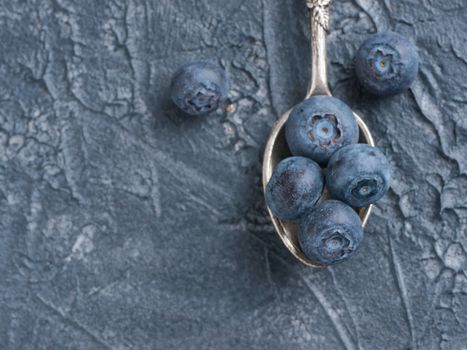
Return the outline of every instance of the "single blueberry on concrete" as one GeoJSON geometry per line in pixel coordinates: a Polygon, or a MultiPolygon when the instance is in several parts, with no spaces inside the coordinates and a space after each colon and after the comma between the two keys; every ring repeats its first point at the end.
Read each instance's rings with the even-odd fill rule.
{"type": "Polygon", "coordinates": [[[298,219],[314,205],[319,198],[322,192],[324,184],[324,180],[319,165],[309,159],[302,157],[291,157],[283,160],[276,167],[266,187],[265,196],[266,202],[272,213],[282,220],[294,220],[298,219]]]}
{"type": "Polygon", "coordinates": [[[359,132],[358,125],[352,111],[345,103],[338,99],[330,96],[313,96],[294,107],[286,123],[286,129],[285,131],[287,143],[292,154],[296,156],[303,156],[314,160],[320,164],[325,165],[333,153],[340,148],[346,145],[358,142],[359,132]]]}
{"type": "Polygon", "coordinates": [[[354,207],[364,207],[376,202],[386,193],[390,185],[390,166],[384,154],[378,149],[366,144],[354,144],[342,148],[335,153],[331,158],[328,164],[328,170],[326,178],[326,182],[329,192],[333,198],[340,200],[354,207]]]}
{"type": "Polygon", "coordinates": [[[355,65],[357,78],[367,91],[375,95],[384,96],[400,93],[409,88],[415,79],[418,72],[419,60],[417,51],[415,45],[398,33],[390,32],[382,32],[374,35],[364,42],[357,52],[355,65]]]}
{"type": "Polygon", "coordinates": [[[229,84],[226,72],[219,65],[205,61],[200,61],[185,65],[178,70],[173,76],[171,86],[171,97],[174,103],[183,111],[191,115],[200,115],[208,113],[215,110],[227,99],[229,88],[229,84]]]}
{"type": "Polygon", "coordinates": [[[350,207],[344,203],[336,200],[326,200],[317,204],[301,222],[299,228],[298,239],[300,247],[306,257],[316,264],[326,266],[335,264],[343,261],[351,257],[358,248],[363,238],[363,229],[361,221],[357,213],[350,207]]]}

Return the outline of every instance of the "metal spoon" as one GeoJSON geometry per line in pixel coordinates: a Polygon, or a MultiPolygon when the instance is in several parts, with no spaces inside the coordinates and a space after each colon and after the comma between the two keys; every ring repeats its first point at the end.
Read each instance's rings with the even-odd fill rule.
{"type": "MultiPolygon", "coordinates": [[[[311,33],[311,79],[308,91],[305,100],[315,95],[326,95],[331,96],[327,80],[327,31],[329,27],[329,7],[331,0],[307,0],[307,5],[309,9],[311,33]]],[[[285,138],[285,131],[284,126],[293,108],[288,111],[277,121],[273,127],[266,146],[263,161],[263,188],[265,188],[277,164],[283,159],[291,156],[285,138]]],[[[315,267],[322,267],[312,262],[304,255],[299,246],[297,236],[298,228],[296,224],[279,220],[272,212],[268,209],[275,228],[282,241],[294,256],[304,264],[315,267]]],[[[368,128],[361,118],[354,111],[354,115],[358,123],[360,131],[360,135],[359,142],[368,144],[374,147],[374,141],[368,128]]],[[[370,215],[372,205],[368,207],[358,209],[358,213],[362,221],[362,225],[365,226],[370,215]]],[[[320,200],[322,200],[329,197],[325,188],[320,200]]]]}

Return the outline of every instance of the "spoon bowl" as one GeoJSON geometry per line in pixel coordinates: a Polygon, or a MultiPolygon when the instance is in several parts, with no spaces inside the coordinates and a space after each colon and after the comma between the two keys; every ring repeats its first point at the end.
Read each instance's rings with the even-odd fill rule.
{"type": "MultiPolygon", "coordinates": [[[[312,62],[311,70],[312,74],[310,85],[306,98],[317,95],[324,95],[331,96],[327,81],[326,51],[327,41],[326,39],[328,26],[330,0],[307,0],[307,4],[310,11],[310,15],[312,38],[311,52],[312,62]]],[[[275,168],[280,161],[292,155],[287,144],[285,136],[285,124],[293,108],[288,111],[277,121],[273,127],[266,145],[263,161],[263,189],[265,190],[275,168]]],[[[323,267],[313,262],[307,258],[301,250],[298,241],[298,225],[295,223],[278,219],[268,207],[268,210],[277,233],[285,245],[294,256],[300,261],[308,266],[319,267],[323,267]]],[[[368,128],[361,117],[354,112],[359,128],[359,143],[366,143],[374,147],[374,141],[368,128]]],[[[371,204],[370,206],[358,209],[358,213],[361,219],[363,227],[365,226],[369,218],[372,208],[371,204]]],[[[320,201],[330,198],[326,188],[325,188],[319,200],[320,201]]]]}
{"type": "MultiPolygon", "coordinates": [[[[280,161],[288,157],[292,156],[286,142],[285,135],[285,124],[292,109],[284,114],[275,124],[270,135],[265,149],[263,163],[263,188],[265,188],[270,179],[275,168],[280,161]]],[[[269,213],[276,231],[285,245],[296,258],[303,263],[309,266],[318,267],[322,267],[309,260],[302,252],[298,243],[298,225],[292,222],[279,220],[268,208],[269,213]]],[[[359,143],[366,143],[374,147],[374,141],[368,128],[361,118],[354,112],[354,114],[359,126],[359,143]]],[[[358,209],[358,213],[361,219],[363,226],[365,226],[369,218],[372,208],[372,204],[370,206],[358,209]]],[[[330,198],[329,197],[326,187],[318,201],[330,198]]]]}

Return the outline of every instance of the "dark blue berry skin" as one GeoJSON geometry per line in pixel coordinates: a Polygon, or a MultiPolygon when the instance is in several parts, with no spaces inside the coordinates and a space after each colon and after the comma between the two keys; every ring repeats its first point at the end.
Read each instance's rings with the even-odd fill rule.
{"type": "Polygon", "coordinates": [[[320,168],[318,164],[311,160],[303,157],[291,157],[283,160],[278,164],[273,173],[271,178],[266,187],[265,196],[267,204],[273,214],[282,220],[297,220],[313,206],[319,198],[322,192],[324,183],[323,176],[320,168]]]}
{"type": "Polygon", "coordinates": [[[364,144],[354,144],[342,148],[335,153],[331,158],[328,164],[328,170],[326,178],[326,182],[329,192],[333,198],[340,200],[354,207],[364,207],[376,202],[386,193],[390,185],[390,166],[384,154],[377,148],[364,144]]]}
{"type": "Polygon", "coordinates": [[[382,32],[371,36],[360,48],[357,53],[355,65],[357,78],[367,91],[378,96],[386,96],[396,94],[404,91],[409,88],[417,76],[419,64],[419,57],[415,45],[398,33],[390,32],[382,32]]]}
{"type": "Polygon", "coordinates": [[[351,257],[358,248],[363,238],[363,229],[361,221],[357,213],[349,206],[337,200],[326,200],[317,204],[301,222],[298,235],[298,239],[300,247],[305,256],[318,265],[327,266],[339,263],[351,257]]]}
{"type": "Polygon", "coordinates": [[[313,96],[294,107],[286,123],[286,131],[285,131],[287,143],[292,154],[296,156],[303,156],[312,159],[322,165],[326,164],[333,153],[340,148],[346,145],[358,142],[359,132],[358,125],[351,109],[343,102],[336,98],[328,96],[313,96]]]}
{"type": "Polygon", "coordinates": [[[201,61],[188,64],[180,68],[173,76],[171,86],[171,97],[174,103],[183,111],[191,115],[202,115],[208,113],[217,109],[227,98],[229,90],[229,82],[225,70],[216,64],[205,61],[201,61]]]}

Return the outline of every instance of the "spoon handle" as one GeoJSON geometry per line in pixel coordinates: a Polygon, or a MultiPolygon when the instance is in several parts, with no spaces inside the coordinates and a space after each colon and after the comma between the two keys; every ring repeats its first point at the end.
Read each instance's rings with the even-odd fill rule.
{"type": "Polygon", "coordinates": [[[314,95],[331,95],[328,85],[327,74],[327,33],[329,26],[329,20],[330,16],[329,7],[331,0],[306,0],[310,14],[311,40],[311,78],[306,98],[308,98],[314,95]]]}

